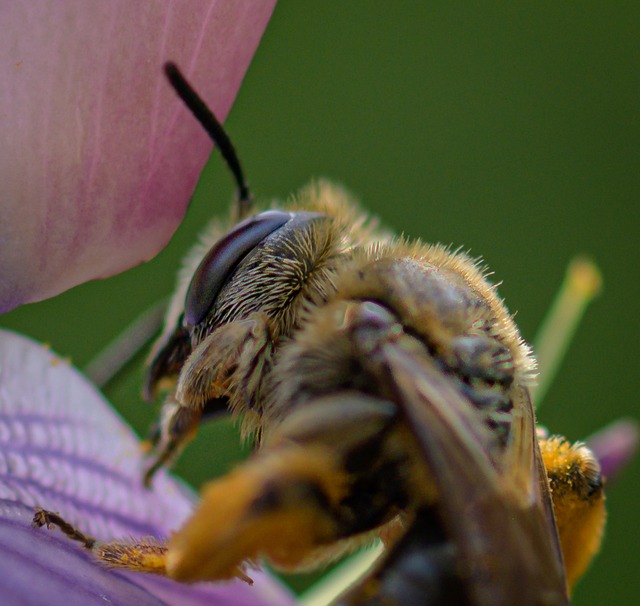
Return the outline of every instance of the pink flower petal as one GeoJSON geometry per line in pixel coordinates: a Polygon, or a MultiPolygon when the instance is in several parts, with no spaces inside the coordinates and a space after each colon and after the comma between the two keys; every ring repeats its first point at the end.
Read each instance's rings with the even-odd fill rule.
{"type": "Polygon", "coordinates": [[[638,423],[632,419],[620,419],[609,424],[588,438],[587,444],[594,453],[600,464],[602,473],[609,485],[615,482],[622,471],[631,463],[637,452],[639,443],[639,436],[638,423]]]}
{"type": "Polygon", "coordinates": [[[33,0],[26,2],[5,2],[0,7],[0,49],[2,86],[0,90],[0,172],[2,217],[0,221],[0,314],[22,303],[47,298],[86,280],[108,276],[152,258],[165,245],[179,223],[212,146],[207,136],[183,107],[165,80],[162,68],[167,59],[177,62],[221,120],[226,116],[273,9],[276,0],[191,0],[187,3],[166,0],[140,3],[123,0],[67,0],[60,2],[33,0]]]}
{"type": "Polygon", "coordinates": [[[159,474],[151,491],[142,487],[143,462],[137,440],[95,389],[83,376],[42,346],[12,333],[0,330],[0,601],[3,605],[22,604],[69,606],[99,603],[192,606],[215,604],[223,606],[271,606],[292,604],[292,598],[280,584],[261,571],[251,571],[254,586],[242,583],[182,585],[153,575],[116,572],[102,566],[82,548],[55,530],[32,529],[33,507],[39,506],[59,512],[84,531],[104,540],[149,534],[165,539],[192,511],[195,498],[185,487],[163,473],[159,474]]]}

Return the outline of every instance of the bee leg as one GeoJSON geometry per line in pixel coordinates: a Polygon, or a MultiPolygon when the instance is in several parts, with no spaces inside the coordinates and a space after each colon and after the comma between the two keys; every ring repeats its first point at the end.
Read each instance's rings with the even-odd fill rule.
{"type": "Polygon", "coordinates": [[[196,408],[202,407],[208,400],[226,395],[232,380],[238,388],[233,389],[250,409],[259,398],[261,378],[270,362],[272,350],[272,343],[267,317],[258,313],[244,320],[232,322],[212,332],[193,351],[182,368],[176,391],[176,400],[185,406],[196,408]]]}
{"type": "MultiPolygon", "coordinates": [[[[354,392],[346,392],[310,401],[303,409],[290,415],[258,453],[224,477],[205,486],[200,505],[184,526],[173,535],[167,544],[144,540],[103,544],[83,536],[56,514],[37,514],[36,525],[57,525],[72,539],[77,540],[109,566],[159,574],[183,581],[218,580],[238,577],[247,579],[242,570],[243,563],[263,556],[282,568],[294,568],[312,564],[321,549],[337,540],[363,533],[393,518],[399,512],[384,500],[396,490],[384,475],[378,484],[365,478],[364,483],[374,485],[373,503],[362,499],[362,471],[389,457],[379,450],[395,424],[396,412],[391,403],[354,392]]],[[[391,475],[397,480],[396,469],[391,475]]]]}
{"type": "Polygon", "coordinates": [[[261,381],[271,360],[272,344],[266,315],[255,314],[244,320],[231,323],[220,328],[209,335],[194,349],[183,365],[175,393],[168,396],[163,406],[160,424],[144,448],[156,450],[152,463],[145,473],[144,482],[148,487],[159,469],[173,461],[190,440],[194,438],[201,421],[206,417],[210,418],[241,404],[250,409],[260,398],[261,381]],[[226,396],[231,380],[235,383],[234,400],[230,401],[226,396]]]}
{"type": "MultiPolygon", "coordinates": [[[[372,512],[376,505],[361,497],[362,486],[352,468],[367,467],[376,457],[376,447],[372,456],[369,446],[378,443],[395,423],[395,407],[387,402],[354,393],[322,398],[309,403],[301,411],[293,413],[258,453],[224,477],[205,486],[200,505],[192,517],[169,541],[166,562],[168,575],[182,581],[223,579],[233,576],[242,562],[263,556],[279,568],[292,569],[311,565],[324,547],[340,539],[367,531],[397,514],[386,502],[380,505],[381,511],[372,512]],[[363,513],[367,519],[364,523],[358,513],[363,513]]],[[[394,492],[387,479],[371,499],[377,501],[394,492]]]]}
{"type": "Polygon", "coordinates": [[[172,396],[168,396],[164,403],[160,422],[152,428],[152,434],[148,442],[155,452],[151,464],[146,470],[143,480],[145,486],[150,487],[153,477],[163,467],[171,463],[195,436],[202,421],[219,416],[227,410],[227,398],[220,398],[209,400],[201,410],[179,405],[172,396]]]}
{"type": "Polygon", "coordinates": [[[124,569],[166,575],[165,560],[167,549],[165,545],[152,539],[126,543],[122,542],[115,542],[103,543],[93,537],[86,535],[68,522],[56,512],[48,511],[36,506],[32,525],[37,528],[45,526],[49,529],[57,527],[70,539],[80,543],[106,565],[124,569]]]}
{"type": "Polygon", "coordinates": [[[606,517],[605,498],[599,463],[591,451],[582,443],[571,444],[561,436],[553,436],[539,440],[542,458],[547,471],[558,532],[566,570],[567,582],[569,590],[582,575],[600,547],[606,517]]]}
{"type": "Polygon", "coordinates": [[[32,525],[37,528],[45,526],[49,529],[57,527],[70,539],[81,543],[87,550],[92,550],[97,542],[96,539],[83,533],[65,520],[56,512],[52,512],[39,507],[35,507],[35,512],[32,525]]]}
{"type": "Polygon", "coordinates": [[[328,449],[292,447],[251,461],[223,478],[206,486],[201,504],[194,515],[178,533],[166,544],[147,539],[102,543],[84,534],[55,512],[37,509],[33,521],[34,526],[58,527],[67,537],[80,543],[98,559],[110,567],[158,574],[182,581],[217,580],[238,577],[251,582],[242,569],[243,562],[265,553],[280,561],[295,563],[317,544],[332,541],[336,535],[336,525],[326,506],[338,501],[344,489],[345,482],[328,449]]]}

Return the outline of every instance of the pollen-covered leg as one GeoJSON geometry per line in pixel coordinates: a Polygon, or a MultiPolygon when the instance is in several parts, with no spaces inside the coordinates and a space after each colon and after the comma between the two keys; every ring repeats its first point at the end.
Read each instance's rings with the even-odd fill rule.
{"type": "Polygon", "coordinates": [[[241,563],[264,556],[274,564],[287,568],[294,567],[319,545],[334,541],[338,535],[337,523],[332,512],[347,490],[347,477],[327,448],[305,448],[291,446],[253,458],[224,477],[205,486],[199,508],[186,524],[169,541],[166,561],[168,575],[179,580],[188,581],[223,579],[235,576],[241,563]]]}
{"type": "Polygon", "coordinates": [[[604,503],[605,499],[599,464],[592,452],[582,443],[571,444],[563,437],[554,436],[539,440],[541,453],[548,475],[557,526],[566,569],[567,582],[570,589],[585,571],[594,556],[600,548],[606,516],[604,503]]]}
{"type": "Polygon", "coordinates": [[[49,529],[57,527],[69,538],[80,543],[106,565],[114,567],[162,575],[166,574],[165,561],[167,550],[165,545],[152,539],[146,539],[139,541],[102,543],[93,537],[86,535],[62,518],[58,513],[37,508],[33,520],[33,526],[38,527],[45,526],[49,529]]]}
{"type": "Polygon", "coordinates": [[[201,502],[193,516],[171,538],[166,545],[147,540],[102,544],[80,533],[55,514],[38,514],[36,523],[57,525],[71,538],[81,543],[107,565],[164,575],[183,581],[213,580],[244,576],[241,566],[262,556],[279,568],[292,569],[317,565],[338,553],[326,550],[338,541],[344,546],[357,547],[363,539],[395,518],[406,503],[403,473],[408,467],[397,426],[395,408],[391,403],[356,392],[343,392],[335,395],[316,399],[289,415],[266,440],[262,450],[224,477],[205,486],[201,502]],[[340,540],[358,536],[356,543],[340,540]]]}
{"type": "Polygon", "coordinates": [[[130,570],[161,575],[166,575],[166,562],[167,548],[165,544],[149,538],[141,540],[128,542],[119,542],[99,543],[91,550],[101,562],[110,567],[130,570]]]}
{"type": "MultiPolygon", "coordinates": [[[[86,535],[69,523],[57,513],[48,511],[38,507],[33,519],[33,527],[39,527],[45,526],[49,529],[57,527],[69,538],[80,543],[89,551],[103,564],[109,567],[165,576],[169,576],[167,569],[167,561],[169,554],[169,550],[165,541],[160,541],[150,537],[137,540],[101,542],[93,537],[86,535]]],[[[236,577],[252,585],[253,581],[239,566],[229,572],[228,578],[236,577]]]]}
{"type": "MultiPolygon", "coordinates": [[[[166,570],[171,577],[187,581],[226,578],[233,575],[242,562],[263,557],[279,568],[292,570],[317,566],[329,556],[337,556],[327,546],[356,535],[360,537],[388,522],[398,514],[404,494],[400,468],[408,468],[401,456],[396,459],[383,449],[391,430],[395,425],[395,407],[388,402],[353,392],[345,392],[314,400],[289,415],[266,439],[262,449],[244,464],[204,488],[200,505],[190,520],[169,540],[166,570]]],[[[341,542],[342,547],[348,548],[349,544],[341,542]]]]}

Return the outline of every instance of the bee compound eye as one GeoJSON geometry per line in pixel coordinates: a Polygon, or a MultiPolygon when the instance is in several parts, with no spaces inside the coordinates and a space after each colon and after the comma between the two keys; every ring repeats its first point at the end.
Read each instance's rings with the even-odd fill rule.
{"type": "Polygon", "coordinates": [[[204,320],[214,303],[221,289],[236,267],[250,251],[268,236],[280,228],[292,218],[292,213],[275,210],[263,212],[238,224],[212,247],[200,263],[190,283],[185,302],[184,321],[187,326],[195,326],[204,320]]]}

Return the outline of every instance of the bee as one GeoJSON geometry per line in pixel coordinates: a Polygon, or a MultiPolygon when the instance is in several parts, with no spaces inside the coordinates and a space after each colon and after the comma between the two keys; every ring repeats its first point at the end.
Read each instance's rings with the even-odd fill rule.
{"type": "Polygon", "coordinates": [[[175,65],[167,64],[166,73],[173,88],[216,143],[239,188],[228,222],[215,222],[186,260],[161,335],[150,357],[144,390],[148,400],[165,393],[161,418],[154,436],[155,458],[144,479],[148,485],[159,468],[171,462],[208,418],[231,412],[256,447],[252,456],[228,474],[205,485],[200,502],[190,519],[165,543],[143,541],[102,543],[81,533],[56,514],[39,509],[35,524],[56,525],[111,566],[155,573],[186,582],[243,577],[245,564],[262,558],[281,570],[311,570],[381,537],[386,551],[367,576],[338,599],[344,605],[404,604],[529,605],[567,604],[570,590],[599,549],[605,518],[603,485],[598,462],[584,445],[541,435],[536,426],[531,394],[536,362],[500,298],[475,260],[442,246],[396,238],[370,219],[343,189],[324,180],[311,183],[283,204],[259,205],[252,198],[233,147],[224,130],[175,65]]]}

